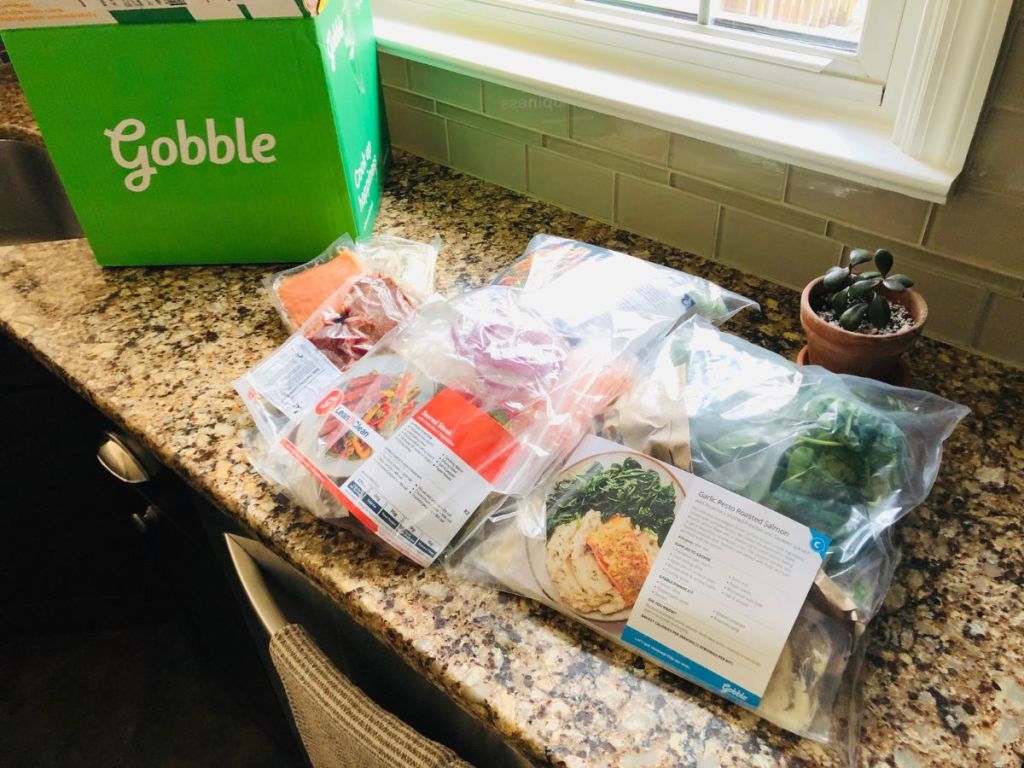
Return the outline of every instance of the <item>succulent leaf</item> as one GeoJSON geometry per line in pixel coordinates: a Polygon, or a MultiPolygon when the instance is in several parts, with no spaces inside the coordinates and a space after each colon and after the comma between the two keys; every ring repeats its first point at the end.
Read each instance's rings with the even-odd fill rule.
{"type": "Polygon", "coordinates": [[[881,278],[871,278],[859,281],[850,286],[849,291],[850,298],[862,298],[866,296],[878,286],[882,282],[881,278]]]}
{"type": "Polygon", "coordinates": [[[895,274],[888,277],[887,280],[897,281],[903,284],[904,287],[908,288],[913,286],[914,284],[913,280],[907,276],[903,274],[895,274]]]}
{"type": "Polygon", "coordinates": [[[872,297],[868,307],[868,318],[872,325],[880,329],[884,328],[888,325],[891,318],[891,309],[888,301],[882,295],[875,293],[872,297]]]}
{"type": "Polygon", "coordinates": [[[837,316],[842,315],[849,305],[848,289],[844,288],[833,295],[830,301],[830,306],[837,316]]]}
{"type": "Polygon", "coordinates": [[[867,249],[857,248],[850,251],[850,267],[855,267],[861,264],[871,261],[874,257],[867,249]]]}
{"type": "Polygon", "coordinates": [[[878,249],[874,255],[875,264],[882,275],[887,275],[893,266],[894,259],[892,253],[885,249],[878,249]]]}
{"type": "Polygon", "coordinates": [[[843,267],[836,266],[830,268],[826,273],[823,279],[823,284],[825,289],[830,292],[838,290],[845,287],[850,276],[850,269],[843,267]]]}
{"type": "Polygon", "coordinates": [[[869,279],[878,277],[882,277],[882,273],[876,270],[860,273],[856,277],[860,279],[869,279]]]}
{"type": "Polygon", "coordinates": [[[891,278],[887,278],[881,283],[885,288],[891,291],[898,293],[905,291],[907,287],[903,282],[891,278]]]}
{"type": "Polygon", "coordinates": [[[848,331],[856,331],[868,311],[869,305],[866,303],[861,303],[850,307],[840,316],[839,323],[842,328],[848,331]]]}

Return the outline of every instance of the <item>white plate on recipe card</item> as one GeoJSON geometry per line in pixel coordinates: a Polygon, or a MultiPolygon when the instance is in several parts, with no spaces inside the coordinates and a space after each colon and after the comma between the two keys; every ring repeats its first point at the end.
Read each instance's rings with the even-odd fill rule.
{"type": "MultiPolygon", "coordinates": [[[[546,596],[565,611],[589,620],[603,622],[613,622],[624,621],[630,615],[632,607],[610,614],[576,611],[563,600],[550,577],[547,566],[547,548],[548,538],[526,538],[527,557],[534,576],[546,596]]],[[[598,454],[588,457],[565,469],[556,477],[555,483],[578,476],[589,470],[595,462],[599,463],[605,468],[629,458],[635,459],[643,468],[655,471],[664,483],[670,484],[676,489],[676,510],[685,496],[685,492],[677,479],[658,461],[639,453],[628,451],[618,451],[598,454]]]]}
{"type": "MultiPolygon", "coordinates": [[[[395,383],[405,374],[409,374],[411,378],[407,392],[415,393],[404,401],[411,415],[432,398],[437,389],[437,385],[405,359],[396,355],[381,355],[363,359],[345,373],[345,381],[340,389],[344,392],[358,386],[365,377],[386,377],[395,383]]],[[[311,409],[295,429],[294,443],[298,449],[329,477],[337,479],[347,478],[372,454],[372,450],[366,456],[351,458],[334,453],[320,435],[331,416],[318,414],[311,409]]],[[[393,428],[381,436],[387,438],[393,432],[393,428]]],[[[368,426],[375,426],[371,421],[368,426]]]]}

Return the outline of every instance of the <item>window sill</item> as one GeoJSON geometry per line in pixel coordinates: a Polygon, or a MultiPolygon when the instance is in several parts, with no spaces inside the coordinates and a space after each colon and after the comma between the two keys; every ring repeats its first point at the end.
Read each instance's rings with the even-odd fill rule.
{"type": "Polygon", "coordinates": [[[640,123],[925,200],[944,203],[958,172],[910,157],[891,141],[892,125],[883,119],[870,120],[823,96],[781,94],[779,88],[750,78],[688,78],[678,65],[650,56],[626,52],[580,39],[553,36],[516,25],[501,25],[445,15],[404,0],[378,0],[375,4],[375,30],[381,51],[484,79],[640,123]]]}

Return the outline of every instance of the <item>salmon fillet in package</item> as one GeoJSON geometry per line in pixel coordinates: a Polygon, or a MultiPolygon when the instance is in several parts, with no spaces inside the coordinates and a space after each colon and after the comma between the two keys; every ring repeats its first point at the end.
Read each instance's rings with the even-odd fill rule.
{"type": "Polygon", "coordinates": [[[286,326],[293,330],[291,337],[272,354],[233,383],[253,417],[260,437],[273,443],[282,429],[304,406],[315,401],[333,385],[339,373],[357,362],[386,334],[409,317],[414,310],[433,295],[434,269],[440,242],[424,243],[387,236],[367,238],[354,242],[346,236],[334,242],[323,254],[305,265],[273,275],[267,280],[268,291],[286,326]]]}
{"type": "Polygon", "coordinates": [[[288,331],[297,331],[316,313],[329,309],[340,312],[349,289],[360,279],[367,276],[385,276],[393,280],[403,292],[416,303],[422,301],[434,291],[434,269],[440,242],[424,243],[388,236],[362,238],[356,243],[346,234],[335,241],[317,257],[306,263],[273,274],[265,282],[272,301],[288,331]]]}

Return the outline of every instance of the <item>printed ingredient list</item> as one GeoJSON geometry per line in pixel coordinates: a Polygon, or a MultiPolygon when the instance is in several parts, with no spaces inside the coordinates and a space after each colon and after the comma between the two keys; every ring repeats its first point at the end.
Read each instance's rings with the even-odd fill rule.
{"type": "Polygon", "coordinates": [[[757,707],[830,542],[825,536],[767,508],[692,475],[674,470],[686,489],[686,496],[634,607],[622,637],[627,642],[691,678],[733,700],[757,707]]]}

